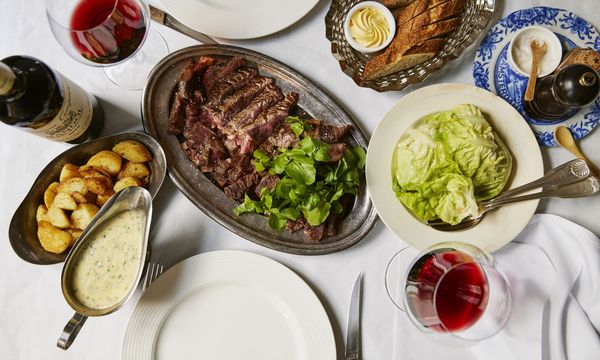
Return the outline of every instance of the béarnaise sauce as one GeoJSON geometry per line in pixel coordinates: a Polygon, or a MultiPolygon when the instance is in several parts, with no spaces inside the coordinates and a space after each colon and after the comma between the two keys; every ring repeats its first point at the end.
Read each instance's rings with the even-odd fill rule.
{"type": "Polygon", "coordinates": [[[116,305],[123,300],[134,286],[141,260],[146,213],[141,209],[124,211],[116,215],[96,230],[93,238],[89,240],[79,252],[73,268],[71,287],[75,298],[84,306],[94,309],[106,309],[116,305]]]}

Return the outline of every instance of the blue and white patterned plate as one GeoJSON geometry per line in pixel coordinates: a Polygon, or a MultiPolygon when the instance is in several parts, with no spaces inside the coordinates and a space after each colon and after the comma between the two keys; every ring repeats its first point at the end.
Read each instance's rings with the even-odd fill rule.
{"type": "Polygon", "coordinates": [[[590,106],[570,114],[566,117],[552,122],[541,122],[528,117],[523,109],[522,99],[527,83],[527,78],[517,73],[510,68],[507,58],[507,51],[514,34],[519,30],[525,27],[535,25],[543,26],[553,31],[560,38],[564,51],[575,47],[590,48],[600,51],[600,34],[591,24],[571,12],[560,9],[545,7],[534,7],[516,11],[505,17],[492,27],[481,43],[476,55],[473,68],[473,74],[475,85],[496,93],[518,110],[530,125],[537,137],[539,144],[545,146],[557,146],[553,136],[554,129],[558,124],[568,127],[576,139],[581,139],[600,123],[600,99],[590,106]]]}

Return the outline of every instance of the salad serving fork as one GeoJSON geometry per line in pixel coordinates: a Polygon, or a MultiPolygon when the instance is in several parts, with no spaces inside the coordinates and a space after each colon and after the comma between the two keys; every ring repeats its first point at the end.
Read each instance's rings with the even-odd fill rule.
{"type": "Polygon", "coordinates": [[[478,224],[484,217],[486,213],[501,206],[516,202],[552,197],[567,198],[572,198],[590,196],[600,191],[600,183],[598,179],[591,175],[590,169],[585,160],[579,159],[575,159],[559,166],[551,170],[542,177],[536,180],[513,189],[507,190],[495,198],[485,201],[479,203],[479,213],[477,217],[468,217],[457,224],[449,224],[438,219],[427,222],[428,225],[437,230],[442,231],[455,231],[468,229],[478,224]],[[531,194],[516,196],[537,188],[542,188],[542,191],[531,194]]]}

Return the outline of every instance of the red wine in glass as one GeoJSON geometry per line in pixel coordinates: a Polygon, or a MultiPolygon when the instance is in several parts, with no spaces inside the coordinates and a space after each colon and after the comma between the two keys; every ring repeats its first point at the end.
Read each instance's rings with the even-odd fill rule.
{"type": "Polygon", "coordinates": [[[429,329],[439,332],[459,332],[468,328],[478,321],[484,312],[488,301],[488,283],[486,275],[480,264],[471,255],[454,249],[442,248],[431,251],[419,258],[410,270],[406,285],[406,301],[412,315],[421,323],[429,329]]]}
{"type": "Polygon", "coordinates": [[[89,61],[101,64],[108,64],[120,62],[131,56],[140,46],[143,42],[147,31],[147,20],[141,4],[136,0],[81,0],[72,13],[71,22],[71,36],[75,49],[89,61]]]}

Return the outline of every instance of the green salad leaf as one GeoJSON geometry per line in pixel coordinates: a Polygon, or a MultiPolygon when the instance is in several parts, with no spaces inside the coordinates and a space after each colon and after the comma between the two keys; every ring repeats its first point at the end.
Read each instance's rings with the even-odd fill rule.
{"type": "Polygon", "coordinates": [[[364,149],[360,146],[348,147],[340,160],[333,163],[328,152],[330,145],[308,136],[303,136],[304,132],[310,129],[310,125],[297,117],[290,117],[286,119],[295,135],[301,139],[298,146],[292,149],[279,149],[277,154],[271,157],[261,150],[255,150],[253,154],[254,167],[257,172],[267,171],[271,174],[279,176],[279,180],[273,190],[263,189],[259,200],[253,199],[247,194],[243,203],[236,207],[235,213],[239,215],[250,212],[268,215],[270,228],[283,229],[289,220],[296,221],[301,214],[311,226],[317,226],[325,222],[332,213],[339,214],[343,212],[343,207],[339,200],[346,194],[356,194],[361,178],[364,173],[366,154],[364,149]]]}
{"type": "Polygon", "coordinates": [[[510,154],[484,117],[480,109],[473,105],[466,104],[458,106],[451,110],[432,114],[422,119],[413,127],[407,130],[399,140],[394,153],[392,166],[393,178],[393,187],[398,199],[420,219],[426,221],[438,218],[450,224],[456,224],[466,217],[477,213],[477,201],[493,198],[502,191],[510,175],[512,167],[512,159],[510,154]]]}

